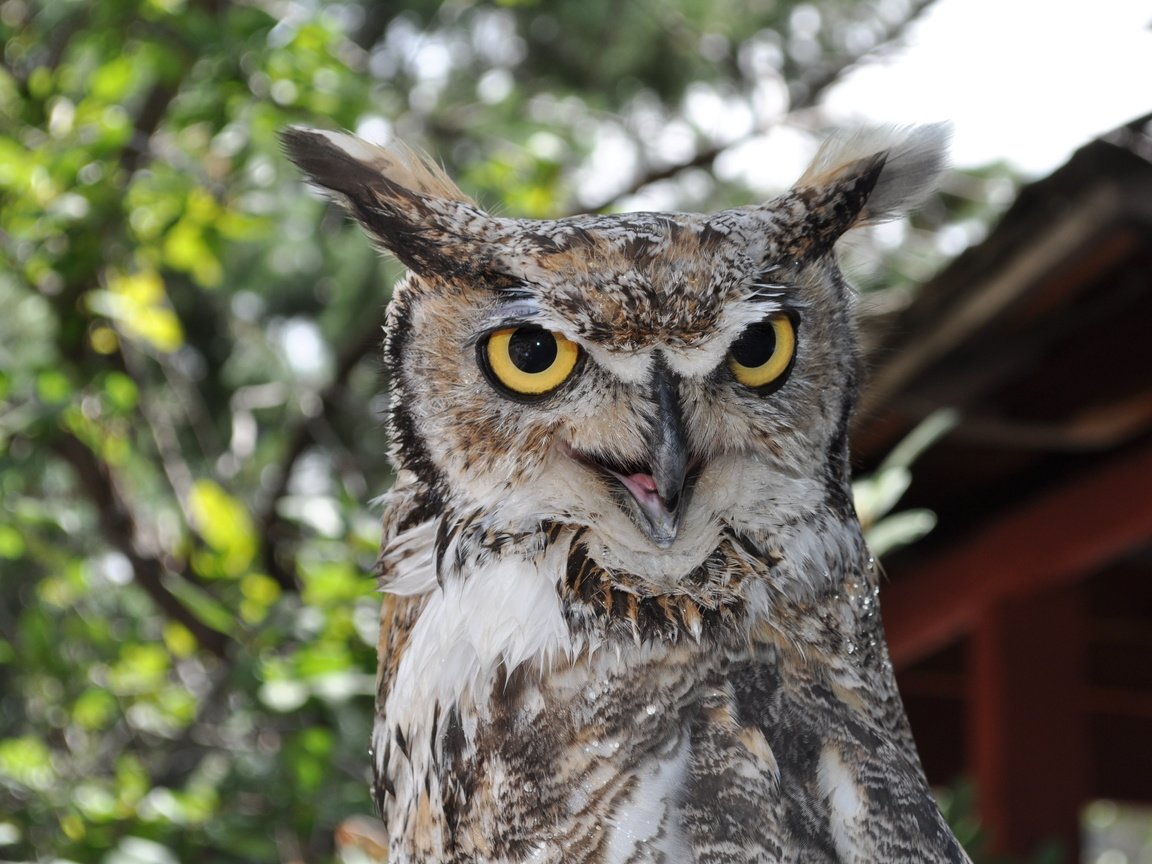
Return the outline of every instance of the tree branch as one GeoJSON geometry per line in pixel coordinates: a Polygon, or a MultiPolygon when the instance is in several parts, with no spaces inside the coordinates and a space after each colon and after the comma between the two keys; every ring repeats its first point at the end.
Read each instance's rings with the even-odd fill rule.
{"type": "Polygon", "coordinates": [[[101,531],[107,541],[129,561],[136,581],[152,599],[167,617],[188,629],[203,648],[218,658],[226,658],[230,636],[209,626],[193,615],[163,583],[164,573],[172,573],[184,579],[183,571],[173,560],[166,561],[139,549],[137,522],[113,472],[88,446],[70,432],[62,431],[53,444],[55,451],[72,466],[83,489],[97,512],[101,531]]]}
{"type": "Polygon", "coordinates": [[[370,52],[383,36],[395,15],[395,11],[390,4],[376,3],[369,3],[362,6],[364,17],[360,26],[352,38],[352,42],[366,52],[370,52]]]}
{"type": "Polygon", "coordinates": [[[839,58],[831,65],[814,67],[789,90],[791,95],[789,114],[813,107],[830,87],[842,79],[847,72],[896,44],[905,36],[908,30],[936,0],[913,0],[909,13],[902,18],[889,24],[881,33],[876,43],[858,54],[839,58]]]}
{"type": "Polygon", "coordinates": [[[319,394],[320,410],[316,416],[301,418],[290,433],[278,470],[276,484],[269,495],[258,522],[260,534],[263,540],[263,560],[269,575],[285,590],[296,592],[300,589],[294,561],[279,542],[287,536],[286,526],[278,511],[279,502],[285,497],[295,465],[310,446],[316,442],[315,426],[317,419],[328,416],[334,409],[352,372],[363,359],[379,349],[383,338],[381,321],[373,319],[363,328],[355,340],[348,343],[340,356],[332,379],[319,394]]]}
{"type": "Polygon", "coordinates": [[[142,166],[150,149],[149,144],[152,136],[156,131],[166,115],[168,107],[179,91],[179,81],[175,82],[156,82],[149,90],[136,116],[132,134],[120,154],[119,164],[129,178],[142,166]]]}
{"type": "MultiPolygon", "coordinates": [[[[908,15],[886,28],[877,43],[858,54],[838,58],[836,62],[825,67],[814,69],[809,75],[790,88],[791,100],[787,114],[793,114],[815,106],[824,93],[851,69],[895,43],[904,36],[907,30],[936,0],[915,0],[908,15]]],[[[635,194],[651,184],[672,178],[691,168],[711,168],[716,159],[729,150],[767,131],[761,124],[740,137],[722,144],[710,145],[682,161],[662,167],[653,167],[637,176],[623,189],[598,202],[581,208],[584,212],[598,212],[612,206],[625,197],[635,194]]]]}
{"type": "MultiPolygon", "coordinates": [[[[150,139],[168,114],[168,107],[179,92],[185,78],[198,58],[196,46],[183,41],[174,33],[170,43],[171,50],[180,52],[183,62],[179,71],[171,80],[154,82],[148,91],[134,119],[133,132],[120,154],[119,162],[126,175],[124,185],[145,163],[150,153],[150,139]]],[[[207,15],[220,16],[228,0],[194,0],[193,5],[207,15]]]]}

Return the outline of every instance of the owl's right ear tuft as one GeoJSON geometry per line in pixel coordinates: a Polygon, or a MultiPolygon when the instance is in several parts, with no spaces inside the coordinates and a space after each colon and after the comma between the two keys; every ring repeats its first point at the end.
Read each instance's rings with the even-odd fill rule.
{"type": "Polygon", "coordinates": [[[344,206],[385,249],[414,271],[424,273],[450,267],[459,270],[461,261],[469,260],[461,247],[471,242],[467,227],[476,225],[476,217],[484,215],[428,156],[398,141],[384,148],[348,134],[290,126],[279,136],[287,155],[311,181],[344,206]]]}
{"type": "Polygon", "coordinates": [[[910,127],[864,129],[834,135],[824,142],[811,164],[797,183],[796,187],[825,187],[848,181],[876,170],[855,224],[869,223],[894,218],[919,204],[932,192],[947,164],[947,154],[951,128],[947,122],[910,127]]]}
{"type": "Polygon", "coordinates": [[[823,144],[812,163],[794,187],[792,195],[804,204],[806,225],[803,237],[813,253],[829,249],[842,234],[854,227],[898,217],[918,204],[932,192],[945,168],[950,127],[946,124],[933,124],[901,129],[886,128],[862,130],[833,136],[823,144]]]}

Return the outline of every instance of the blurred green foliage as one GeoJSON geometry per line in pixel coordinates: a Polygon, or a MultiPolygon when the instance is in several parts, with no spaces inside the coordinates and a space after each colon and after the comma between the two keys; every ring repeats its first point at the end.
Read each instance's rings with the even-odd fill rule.
{"type": "MultiPolygon", "coordinates": [[[[377,349],[384,305],[398,270],[303,185],[279,153],[276,132],[294,121],[404,137],[431,149],[479,200],[521,215],[553,215],[592,206],[714,206],[766,196],[734,171],[713,171],[718,156],[779,125],[819,127],[818,95],[854,62],[896,37],[923,2],[684,0],[680,2],[355,2],[184,0],[0,0],[0,757],[0,859],[110,862],[353,860],[335,841],[342,819],[370,812],[367,783],[377,606],[372,579],[378,517],[369,502],[389,485],[377,349]],[[718,127],[699,106],[718,104],[737,121],[718,127]]],[[[872,249],[881,267],[898,276],[940,259],[931,230],[970,201],[944,195],[908,233],[913,243],[872,249]]]]}

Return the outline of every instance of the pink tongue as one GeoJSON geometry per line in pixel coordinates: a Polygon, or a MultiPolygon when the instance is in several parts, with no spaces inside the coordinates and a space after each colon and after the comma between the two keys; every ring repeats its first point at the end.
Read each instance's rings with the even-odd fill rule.
{"type": "Polygon", "coordinates": [[[656,494],[657,487],[653,476],[645,473],[637,473],[626,477],[629,484],[638,487],[645,492],[649,494],[656,494]]]}

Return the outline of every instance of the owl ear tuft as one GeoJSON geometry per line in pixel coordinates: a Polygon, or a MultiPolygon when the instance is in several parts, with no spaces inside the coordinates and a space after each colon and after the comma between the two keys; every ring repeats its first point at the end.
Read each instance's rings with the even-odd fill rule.
{"type": "Polygon", "coordinates": [[[950,125],[941,123],[901,129],[874,129],[834,135],[822,145],[812,163],[797,183],[792,193],[805,203],[810,228],[814,230],[813,247],[830,246],[844,232],[854,227],[897,217],[921,202],[931,193],[946,165],[950,125]]]}
{"type": "Polygon", "coordinates": [[[462,247],[471,245],[475,238],[470,235],[483,213],[427,155],[396,140],[385,148],[347,134],[292,126],[280,134],[286,154],[314,184],[327,192],[355,217],[383,247],[411,269],[420,273],[450,269],[456,273],[470,257],[462,247]]]}

